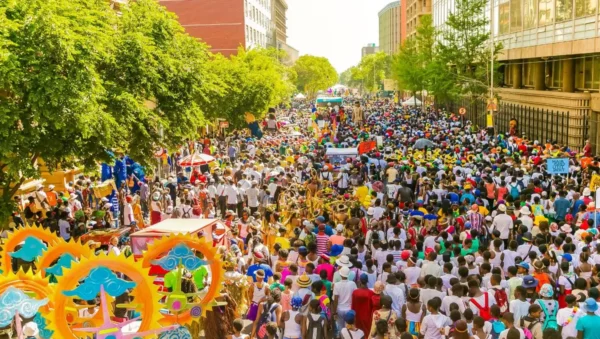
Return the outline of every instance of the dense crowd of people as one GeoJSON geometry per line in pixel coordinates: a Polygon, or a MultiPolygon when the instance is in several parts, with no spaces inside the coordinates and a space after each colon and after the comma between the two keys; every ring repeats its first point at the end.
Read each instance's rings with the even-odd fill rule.
{"type": "MultiPolygon", "coordinates": [[[[516,124],[508,131],[483,130],[442,109],[401,107],[388,101],[351,101],[343,107],[301,106],[286,112],[285,122],[273,113],[264,122],[265,135],[259,139],[245,132],[234,132],[223,138],[206,138],[189,144],[162,161],[162,172],[173,174],[147,182],[131,176],[112,201],[87,199],[85,191],[96,178],[81,177],[67,197],[56,195],[57,231],[66,240],[84,230],[99,226],[141,228],[168,218],[222,218],[230,246],[226,256],[228,270],[247,276],[250,283],[245,321],[236,318],[228,338],[343,339],[380,338],[456,338],[493,339],[600,338],[600,245],[596,246],[598,218],[591,178],[600,168],[588,142],[580,152],[548,140],[533,140],[519,133],[516,124]],[[182,167],[177,160],[194,152],[214,156],[216,161],[199,167],[182,167]],[[546,158],[568,158],[568,175],[550,175],[546,170],[546,158]],[[357,154],[338,157],[327,156],[328,148],[356,149],[357,154]],[[94,209],[106,210],[101,219],[91,218],[94,209]]],[[[28,222],[35,222],[48,194],[32,196],[24,214],[28,222]]],[[[127,242],[116,238],[110,247],[120,252],[127,242]]],[[[211,283],[205,271],[199,290],[211,283]]]]}

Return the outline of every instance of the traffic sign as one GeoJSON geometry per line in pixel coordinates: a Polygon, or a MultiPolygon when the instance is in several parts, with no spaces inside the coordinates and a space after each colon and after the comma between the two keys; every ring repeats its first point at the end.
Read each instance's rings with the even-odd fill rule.
{"type": "Polygon", "coordinates": [[[466,113],[466,108],[462,107],[459,109],[459,114],[461,115],[465,115],[466,113]]]}

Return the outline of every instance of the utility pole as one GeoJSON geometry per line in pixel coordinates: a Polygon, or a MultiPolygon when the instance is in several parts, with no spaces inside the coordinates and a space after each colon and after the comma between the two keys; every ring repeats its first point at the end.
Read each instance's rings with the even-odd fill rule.
{"type": "Polygon", "coordinates": [[[495,48],[494,39],[495,32],[494,17],[494,9],[496,0],[490,0],[490,41],[491,45],[490,50],[491,55],[490,56],[490,96],[488,100],[486,122],[486,128],[494,128],[493,115],[495,107],[494,94],[494,52],[495,48]]]}

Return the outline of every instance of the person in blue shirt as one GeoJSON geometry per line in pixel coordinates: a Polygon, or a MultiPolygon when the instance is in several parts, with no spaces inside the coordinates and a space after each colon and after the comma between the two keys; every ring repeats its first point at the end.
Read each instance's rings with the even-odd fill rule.
{"type": "Polygon", "coordinates": [[[595,313],[598,309],[598,305],[595,299],[591,298],[587,298],[583,304],[583,308],[586,313],[586,315],[578,319],[577,318],[576,329],[578,332],[578,338],[583,339],[600,339],[600,317],[595,313]]]}
{"type": "Polygon", "coordinates": [[[579,212],[581,208],[585,203],[580,197],[579,193],[575,193],[574,195],[573,193],[573,206],[571,209],[571,213],[574,219],[575,218],[576,218],[577,213],[579,212]]]}
{"type": "Polygon", "coordinates": [[[465,202],[464,201],[468,199],[470,205],[471,204],[475,202],[475,196],[469,191],[465,191],[462,195],[460,199],[460,202],[461,204],[465,202]]]}
{"type": "Polygon", "coordinates": [[[452,204],[459,204],[460,200],[460,198],[458,194],[454,192],[451,192],[447,194],[447,198],[451,201],[452,204]]]}
{"type": "Polygon", "coordinates": [[[268,266],[265,262],[264,254],[260,251],[256,250],[253,253],[253,258],[254,256],[255,263],[249,266],[246,275],[251,278],[256,283],[256,271],[261,270],[264,272],[264,282],[268,283],[271,278],[274,274],[269,265],[268,266]]]}
{"type": "Polygon", "coordinates": [[[325,223],[325,217],[321,216],[318,216],[315,221],[316,226],[313,230],[313,233],[317,234],[318,232],[318,226],[322,224],[325,224],[325,234],[329,236],[330,236],[334,235],[334,231],[332,227],[330,225],[326,224],[325,223]]]}
{"type": "Polygon", "coordinates": [[[559,192],[559,198],[555,200],[554,204],[554,208],[556,213],[556,221],[564,221],[567,213],[568,213],[571,204],[569,200],[566,199],[567,192],[566,191],[563,191],[559,192]]]}

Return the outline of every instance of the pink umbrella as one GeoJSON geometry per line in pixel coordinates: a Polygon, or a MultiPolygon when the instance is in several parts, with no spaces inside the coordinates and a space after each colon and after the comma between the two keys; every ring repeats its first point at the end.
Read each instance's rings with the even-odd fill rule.
{"type": "Polygon", "coordinates": [[[193,154],[185,157],[179,161],[180,166],[185,167],[193,167],[203,165],[205,165],[213,161],[215,161],[215,158],[209,155],[201,153],[195,153],[193,154]]]}

